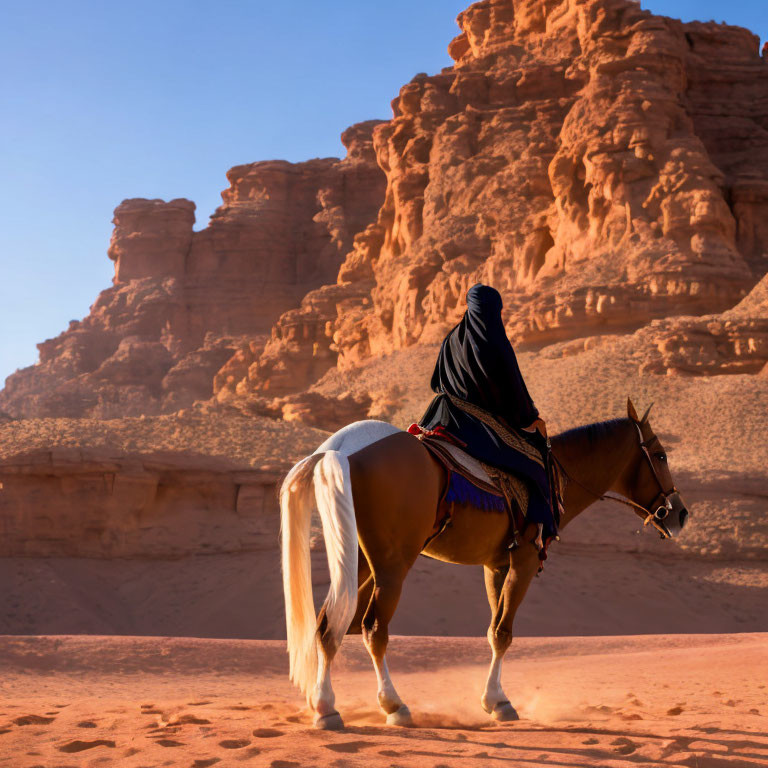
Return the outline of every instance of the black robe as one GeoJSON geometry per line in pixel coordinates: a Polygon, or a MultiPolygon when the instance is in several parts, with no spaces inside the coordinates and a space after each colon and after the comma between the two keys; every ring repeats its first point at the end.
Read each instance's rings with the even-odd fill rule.
{"type": "Polygon", "coordinates": [[[555,536],[556,526],[552,508],[546,442],[539,432],[529,433],[522,430],[537,419],[539,414],[523,380],[514,351],[506,335],[501,316],[502,302],[500,294],[493,288],[478,283],[467,292],[467,311],[461,321],[443,340],[430,386],[436,395],[418,424],[425,431],[440,427],[466,445],[466,451],[479,460],[528,480],[530,495],[527,520],[545,525],[545,536],[555,536]],[[452,397],[478,407],[490,414],[536,450],[542,461],[538,462],[509,445],[509,439],[503,439],[500,431],[458,405],[452,397]]]}

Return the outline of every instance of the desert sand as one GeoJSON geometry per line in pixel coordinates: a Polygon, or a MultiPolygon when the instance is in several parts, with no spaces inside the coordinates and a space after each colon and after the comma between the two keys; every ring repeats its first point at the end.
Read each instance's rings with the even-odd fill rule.
{"type": "Polygon", "coordinates": [[[488,657],[486,642],[476,638],[392,637],[389,664],[401,694],[414,713],[415,728],[401,729],[386,726],[375,704],[375,679],[359,637],[345,640],[335,676],[337,703],[347,723],[343,732],[316,731],[298,693],[289,685],[283,642],[118,637],[5,637],[0,640],[0,666],[3,697],[0,706],[0,765],[16,768],[83,766],[187,766],[194,768],[248,765],[278,768],[377,766],[476,767],[502,764],[526,766],[685,766],[689,768],[756,768],[768,765],[768,634],[662,636],[525,638],[514,641],[504,672],[505,687],[521,716],[520,722],[501,725],[488,719],[478,705],[488,657]]]}
{"type": "MultiPolygon", "coordinates": [[[[170,561],[69,558],[0,558],[0,608],[0,634],[87,634],[156,635],[224,638],[281,639],[285,636],[282,590],[277,550],[250,553],[191,557],[170,561]]],[[[517,636],[624,635],[655,633],[768,632],[768,576],[764,562],[711,562],[674,556],[672,545],[645,531],[638,533],[635,518],[625,519],[620,509],[612,527],[632,545],[646,544],[653,552],[616,552],[606,547],[561,543],[553,548],[543,573],[535,579],[515,620],[517,636]]],[[[420,557],[407,579],[391,629],[399,634],[485,637],[490,617],[481,567],[455,566],[420,557]]],[[[324,599],[329,585],[322,564],[324,551],[314,552],[313,579],[316,602],[324,599]]],[[[617,509],[605,506],[603,517],[617,509]]]]}

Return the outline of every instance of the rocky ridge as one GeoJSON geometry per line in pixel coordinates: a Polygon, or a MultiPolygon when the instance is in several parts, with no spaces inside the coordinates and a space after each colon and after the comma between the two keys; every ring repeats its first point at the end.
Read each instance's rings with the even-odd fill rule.
{"type": "Polygon", "coordinates": [[[41,419],[9,421],[0,428],[0,557],[176,558],[185,555],[274,550],[279,528],[277,489],[289,466],[323,441],[327,434],[301,425],[292,425],[256,417],[246,418],[230,411],[197,409],[172,415],[111,420],[83,419],[41,419]]]}
{"type": "Polygon", "coordinates": [[[243,345],[263,345],[272,324],[311,289],[334,279],[355,233],[376,217],[385,181],[375,162],[370,136],[377,120],[350,127],[341,137],[348,151],[345,159],[326,158],[294,164],[283,161],[265,161],[234,167],[226,174],[230,185],[222,194],[223,203],[204,230],[193,232],[195,204],[187,200],[126,200],[115,209],[114,231],[107,255],[115,262],[114,285],[100,294],[85,320],[72,322],[65,333],[39,344],[40,363],[12,374],[0,394],[0,409],[18,417],[58,416],[107,418],[171,412],[212,396],[214,375],[243,345]]]}
{"type": "MultiPolygon", "coordinates": [[[[567,0],[552,4],[493,0],[473,5],[457,19],[463,32],[448,47],[456,64],[437,75],[417,75],[393,102],[394,118],[374,130],[374,148],[387,178],[386,196],[376,222],[357,235],[334,284],[317,289],[278,321],[265,348],[232,361],[214,387],[220,400],[260,401],[262,408],[291,411],[319,375],[335,366],[348,371],[368,359],[414,344],[436,342],[461,314],[466,288],[480,280],[503,291],[509,335],[522,347],[611,332],[633,331],[658,318],[719,313],[738,303],[768,267],[768,69],[756,36],[744,29],[711,23],[689,23],[654,16],[628,0],[567,0]]],[[[728,372],[717,356],[699,372],[728,372]]],[[[662,372],[671,366],[649,362],[645,371],[662,372]]],[[[674,370],[697,367],[681,360],[674,370]]]]}
{"type": "Polygon", "coordinates": [[[272,161],[231,168],[223,204],[204,231],[193,233],[194,207],[189,201],[127,201],[117,209],[109,254],[116,264],[115,286],[102,294],[85,320],[40,346],[40,364],[11,376],[0,396],[0,408],[16,416],[65,415],[112,416],[172,411],[211,396],[245,410],[332,428],[365,414],[386,415],[390,392],[323,394],[316,383],[331,370],[350,371],[371,359],[412,345],[436,343],[461,314],[466,290],[475,281],[489,282],[503,292],[507,330],[520,349],[614,333],[639,333],[648,358],[639,364],[645,373],[707,374],[758,371],[763,367],[765,301],[747,317],[731,313],[768,270],[768,71],[757,37],[743,28],[657,17],[630,0],[483,0],[457,17],[461,32],[448,47],[455,64],[434,75],[419,74],[399,91],[390,121],[368,121],[344,132],[347,157],[294,164],[272,161]]]}
{"type": "Polygon", "coordinates": [[[646,358],[640,367],[643,372],[672,375],[768,374],[768,275],[766,275],[744,299],[734,307],[720,314],[695,317],[683,317],[654,321],[647,327],[638,332],[646,352],[646,358]]]}

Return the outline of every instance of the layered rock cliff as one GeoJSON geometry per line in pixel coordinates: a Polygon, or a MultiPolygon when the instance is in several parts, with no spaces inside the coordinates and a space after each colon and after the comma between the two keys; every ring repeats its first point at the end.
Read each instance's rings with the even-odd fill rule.
{"type": "Polygon", "coordinates": [[[73,322],[63,334],[39,345],[40,362],[9,377],[0,396],[0,409],[16,416],[92,416],[104,418],[174,411],[211,396],[214,375],[246,339],[262,345],[273,323],[313,288],[334,279],[355,233],[375,219],[386,183],[373,154],[371,136],[376,120],[350,127],[341,137],[348,151],[345,160],[321,159],[296,164],[270,160],[232,168],[227,174],[230,186],[222,193],[223,203],[204,230],[193,232],[195,205],[187,200],[126,200],[115,209],[114,230],[108,253],[115,264],[114,287],[102,292],[83,321],[73,322]]]}
{"type": "Polygon", "coordinates": [[[695,317],[682,317],[655,321],[638,333],[646,358],[641,367],[642,372],[672,375],[700,375],[768,373],[768,274],[737,306],[720,314],[695,317]]]}
{"type": "Polygon", "coordinates": [[[462,313],[465,290],[477,280],[493,284],[504,294],[508,332],[522,346],[638,328],[656,318],[717,313],[736,305],[768,268],[768,71],[757,37],[745,29],[710,23],[685,23],[652,15],[628,0],[567,0],[546,4],[533,0],[489,0],[475,4],[457,18],[462,32],[448,47],[456,65],[436,75],[416,75],[393,102],[394,118],[373,131],[377,160],[387,176],[387,193],[376,223],[357,236],[334,284],[308,293],[300,307],[280,317],[263,352],[254,347],[230,363],[215,387],[220,398],[288,396],[304,389],[335,364],[347,370],[367,359],[414,344],[436,342],[462,313]]]}
{"type": "MultiPolygon", "coordinates": [[[[329,399],[307,389],[334,367],[347,371],[376,356],[439,339],[461,314],[466,290],[475,281],[489,282],[503,292],[508,333],[521,348],[607,333],[632,332],[656,320],[660,339],[643,371],[712,373],[757,370],[760,354],[723,365],[723,354],[703,353],[710,363],[696,363],[699,341],[681,341],[682,335],[737,305],[768,270],[768,68],[757,37],[745,29],[713,23],[685,23],[651,14],[631,0],[483,0],[458,16],[461,33],[448,47],[455,64],[434,75],[419,74],[399,91],[390,121],[364,123],[346,131],[347,158],[291,164],[274,161],[233,168],[223,204],[204,231],[192,232],[193,208],[189,201],[127,201],[117,209],[110,255],[116,262],[115,286],[101,295],[88,318],[40,347],[40,364],[11,376],[0,398],[0,408],[16,415],[116,415],[173,410],[212,395],[262,412],[330,427],[375,408],[378,395],[329,399]],[[667,318],[707,318],[676,324],[667,318]]],[[[749,327],[727,319],[711,338],[718,349],[762,344],[749,327]]]]}
{"type": "Polygon", "coordinates": [[[383,244],[369,264],[376,283],[372,305],[352,329],[342,320],[337,334],[343,363],[439,336],[457,315],[466,286],[479,279],[498,286],[506,296],[509,331],[521,342],[537,343],[646,323],[651,317],[719,311],[735,304],[766,269],[765,213],[767,201],[760,192],[768,182],[768,67],[760,55],[758,38],[745,30],[711,24],[686,24],[654,16],[623,0],[572,0],[551,4],[497,0],[476,4],[458,18],[463,32],[450,46],[455,68],[434,77],[417,77],[394,102],[395,120],[377,130],[375,142],[380,164],[388,171],[387,199],[378,220],[384,225],[383,244]]]}
{"type": "Polygon", "coordinates": [[[279,527],[277,489],[288,468],[325,438],[326,433],[296,425],[227,413],[205,413],[198,409],[180,414],[104,421],[93,419],[53,419],[11,420],[0,427],[0,557],[120,557],[165,558],[204,553],[275,549],[279,527]]]}

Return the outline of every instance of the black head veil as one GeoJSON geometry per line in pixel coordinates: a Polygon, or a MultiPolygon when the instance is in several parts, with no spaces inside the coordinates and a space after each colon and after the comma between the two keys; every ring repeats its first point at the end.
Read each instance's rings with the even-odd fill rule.
{"type": "Polygon", "coordinates": [[[468,291],[466,312],[462,320],[443,341],[431,382],[431,387],[436,394],[449,394],[474,404],[503,419],[512,427],[527,427],[538,418],[538,413],[523,380],[514,351],[506,335],[501,316],[502,300],[499,292],[488,286],[477,284],[468,291]]]}

